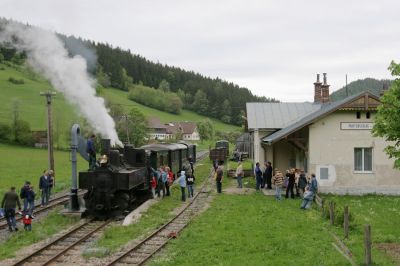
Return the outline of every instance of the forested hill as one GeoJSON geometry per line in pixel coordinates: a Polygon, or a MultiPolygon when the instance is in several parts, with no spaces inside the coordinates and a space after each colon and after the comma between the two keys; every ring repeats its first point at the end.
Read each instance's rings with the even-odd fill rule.
{"type": "Polygon", "coordinates": [[[258,97],[252,94],[250,90],[217,78],[213,79],[191,71],[187,71],[180,68],[152,62],[139,55],[132,54],[131,51],[113,47],[107,44],[99,43],[91,43],[90,45],[96,48],[98,59],[97,76],[99,81],[102,81],[104,86],[109,85],[104,83],[110,82],[111,86],[123,90],[129,90],[130,84],[129,77],[133,78],[133,83],[140,84],[151,87],[170,91],[176,93],[181,98],[184,108],[200,114],[220,119],[224,122],[238,125],[242,124],[242,117],[244,114],[246,102],[275,101],[272,99],[268,99],[264,97],[258,97]]]}
{"type": "MultiPolygon", "coordinates": [[[[378,96],[380,95],[380,91],[385,83],[389,88],[391,81],[392,80],[379,80],[371,78],[364,78],[366,79],[358,80],[354,81],[348,84],[348,96],[353,95],[358,93],[362,91],[369,91],[374,94],[378,96]]],[[[347,97],[346,92],[346,86],[345,86],[340,89],[332,93],[330,96],[331,101],[337,101],[343,99],[347,97]]]]}

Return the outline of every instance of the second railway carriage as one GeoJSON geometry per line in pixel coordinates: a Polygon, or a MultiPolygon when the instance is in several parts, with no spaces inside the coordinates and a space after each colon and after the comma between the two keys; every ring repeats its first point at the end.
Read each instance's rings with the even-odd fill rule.
{"type": "Polygon", "coordinates": [[[151,144],[140,147],[148,152],[149,159],[149,163],[152,168],[156,169],[163,165],[168,165],[173,173],[178,173],[182,169],[183,161],[186,160],[188,152],[188,146],[181,144],[151,144]]]}

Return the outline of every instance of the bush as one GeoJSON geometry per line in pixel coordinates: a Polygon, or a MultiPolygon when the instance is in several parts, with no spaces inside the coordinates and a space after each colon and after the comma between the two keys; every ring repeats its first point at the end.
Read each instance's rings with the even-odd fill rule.
{"type": "Polygon", "coordinates": [[[135,85],[129,92],[128,99],[132,100],[142,104],[159,110],[164,111],[175,114],[179,114],[181,111],[183,105],[182,101],[176,93],[170,92],[166,92],[162,90],[144,86],[142,85],[135,85]]]}
{"type": "Polygon", "coordinates": [[[10,126],[7,124],[0,123],[0,141],[7,142],[9,142],[11,139],[12,130],[10,126]]]}
{"type": "Polygon", "coordinates": [[[14,84],[20,85],[18,84],[24,84],[24,82],[25,84],[24,79],[17,79],[13,77],[11,77],[7,80],[10,82],[14,84]]]}
{"type": "Polygon", "coordinates": [[[29,123],[23,120],[16,120],[14,124],[12,129],[14,138],[13,141],[18,144],[32,146],[34,142],[31,131],[29,123]]]}

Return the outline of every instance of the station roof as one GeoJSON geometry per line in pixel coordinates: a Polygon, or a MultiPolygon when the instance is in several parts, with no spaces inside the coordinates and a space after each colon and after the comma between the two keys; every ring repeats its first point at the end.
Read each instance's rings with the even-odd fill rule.
{"type": "Polygon", "coordinates": [[[298,120],[303,117],[320,109],[322,104],[308,102],[300,103],[271,103],[259,102],[255,103],[246,103],[248,129],[271,129],[275,130],[284,128],[298,120]]]}

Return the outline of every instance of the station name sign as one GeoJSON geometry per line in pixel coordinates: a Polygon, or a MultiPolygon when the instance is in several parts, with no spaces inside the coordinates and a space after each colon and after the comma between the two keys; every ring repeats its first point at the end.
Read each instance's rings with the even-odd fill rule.
{"type": "Polygon", "coordinates": [[[371,130],[373,127],[373,123],[371,122],[341,122],[340,125],[340,129],[343,130],[371,130]]]}

